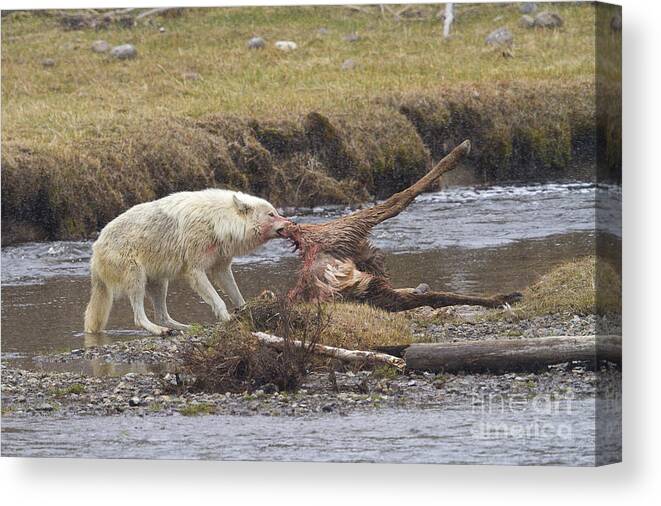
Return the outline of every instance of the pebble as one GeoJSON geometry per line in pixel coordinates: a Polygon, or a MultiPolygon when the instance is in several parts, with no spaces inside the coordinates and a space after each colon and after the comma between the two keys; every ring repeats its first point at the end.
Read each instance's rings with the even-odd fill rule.
{"type": "Polygon", "coordinates": [[[351,43],[356,42],[360,40],[360,36],[356,33],[354,32],[343,36],[343,40],[351,43]]]}
{"type": "Polygon", "coordinates": [[[520,4],[519,5],[519,9],[520,13],[525,14],[530,14],[536,11],[537,7],[535,3],[525,2],[520,4]]]}
{"type": "Polygon", "coordinates": [[[276,41],[275,43],[275,47],[280,50],[286,52],[295,50],[299,47],[298,46],[295,42],[291,41],[276,41]]]}
{"type": "Polygon", "coordinates": [[[247,44],[248,48],[253,49],[260,49],[264,48],[266,44],[265,41],[262,37],[257,36],[250,38],[247,44]]]}
{"type": "Polygon", "coordinates": [[[342,63],[341,68],[343,70],[353,70],[356,66],[356,65],[355,61],[351,59],[347,59],[342,63]]]}
{"type": "Polygon", "coordinates": [[[196,81],[202,78],[201,77],[197,72],[185,72],[181,74],[181,75],[184,80],[196,81]]]}
{"type": "Polygon", "coordinates": [[[93,42],[91,46],[91,50],[96,53],[104,53],[109,51],[110,47],[109,43],[104,40],[97,40],[93,42]]]}
{"type": "Polygon", "coordinates": [[[137,57],[137,49],[133,45],[129,44],[125,44],[116,46],[111,49],[110,53],[113,57],[121,60],[128,59],[133,59],[137,57]]]}
{"type": "Polygon", "coordinates": [[[51,68],[55,66],[56,65],[56,61],[54,59],[50,58],[46,58],[41,61],[41,65],[46,68],[51,68]]]}

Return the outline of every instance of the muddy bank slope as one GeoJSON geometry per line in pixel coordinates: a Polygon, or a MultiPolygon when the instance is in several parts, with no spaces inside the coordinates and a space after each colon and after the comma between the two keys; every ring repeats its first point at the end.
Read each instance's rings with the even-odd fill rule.
{"type": "Polygon", "coordinates": [[[3,144],[2,199],[3,245],[30,240],[76,239],[89,237],[120,212],[133,205],[178,191],[215,187],[233,188],[259,195],[279,205],[307,206],[334,203],[354,203],[384,197],[409,185],[426,171],[430,163],[446,154],[457,142],[470,137],[475,147],[469,158],[470,169],[479,182],[548,180],[562,178],[592,179],[596,174],[578,168],[592,165],[596,158],[594,90],[589,82],[564,86],[536,84],[502,84],[498,86],[466,86],[424,95],[404,95],[375,100],[355,114],[324,115],[314,111],[302,116],[280,121],[213,115],[196,120],[179,117],[164,117],[133,124],[120,133],[105,132],[97,140],[80,143],[34,144],[27,146],[16,140],[3,144]]]}

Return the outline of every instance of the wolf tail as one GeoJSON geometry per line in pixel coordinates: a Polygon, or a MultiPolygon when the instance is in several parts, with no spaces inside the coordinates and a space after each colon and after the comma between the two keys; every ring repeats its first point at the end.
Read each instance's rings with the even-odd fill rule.
{"type": "Polygon", "coordinates": [[[113,301],[113,294],[110,288],[99,275],[94,266],[92,261],[91,292],[91,297],[86,309],[84,326],[85,332],[92,333],[96,333],[100,332],[106,327],[113,301]]]}

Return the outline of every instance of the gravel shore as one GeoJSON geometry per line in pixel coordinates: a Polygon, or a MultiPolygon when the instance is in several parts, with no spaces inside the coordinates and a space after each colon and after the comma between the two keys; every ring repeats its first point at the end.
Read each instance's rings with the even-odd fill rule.
{"type": "Polygon", "coordinates": [[[267,388],[251,394],[219,394],[191,393],[177,387],[177,376],[173,374],[159,375],[155,373],[140,374],[130,373],[120,377],[92,377],[70,372],[61,373],[29,371],[2,367],[3,416],[52,415],[56,416],[129,414],[142,416],[179,414],[192,415],[215,413],[236,415],[301,416],[318,413],[346,414],[357,411],[381,408],[428,408],[487,402],[495,397],[508,402],[520,402],[540,398],[544,400],[577,399],[595,396],[597,382],[616,386],[620,372],[607,366],[598,373],[588,371],[580,364],[562,364],[540,374],[473,375],[409,374],[390,379],[380,378],[367,371],[335,373],[335,382],[327,374],[311,373],[296,393],[274,392],[267,388]]]}
{"type": "MultiPolygon", "coordinates": [[[[165,338],[150,337],[33,358],[40,370],[17,369],[5,363],[2,367],[2,416],[50,415],[57,416],[126,414],[144,416],[216,414],[286,416],[303,416],[316,413],[341,415],[363,410],[398,407],[423,408],[482,403],[495,396],[508,402],[518,402],[538,398],[549,400],[587,398],[609,389],[617,389],[621,371],[605,363],[599,372],[586,370],[582,363],[565,363],[549,367],[547,371],[533,374],[476,375],[413,373],[391,377],[369,371],[334,373],[334,378],[325,373],[311,373],[296,393],[278,392],[268,386],[253,393],[233,394],[192,393],[186,390],[186,379],[172,372],[127,373],[121,376],[90,376],[75,372],[57,372],[48,368],[55,364],[69,364],[74,371],[78,362],[91,360],[117,364],[157,365],[160,371],[177,371],[177,355],[181,345],[200,337],[176,336],[165,338]]],[[[439,312],[426,308],[412,315],[412,327],[416,336],[425,341],[447,341],[471,339],[516,338],[532,338],[548,335],[593,335],[596,328],[617,331],[617,323],[597,320],[596,316],[552,315],[525,320],[487,319],[484,310],[456,308],[439,312]]]]}

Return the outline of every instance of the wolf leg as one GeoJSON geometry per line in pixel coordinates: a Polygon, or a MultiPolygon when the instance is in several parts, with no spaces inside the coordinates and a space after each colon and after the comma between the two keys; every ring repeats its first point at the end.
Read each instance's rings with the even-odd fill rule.
{"type": "Polygon", "coordinates": [[[145,273],[141,270],[127,273],[128,280],[126,291],[133,309],[135,323],[154,335],[167,335],[171,332],[169,328],[163,327],[155,324],[150,321],[145,313],[144,304],[146,277],[145,273]]]}
{"type": "Polygon", "coordinates": [[[216,273],[216,278],[221,288],[228,296],[234,305],[239,308],[245,305],[245,301],[235,281],[231,268],[231,264],[227,264],[226,266],[221,266],[216,273]]]}
{"type": "Polygon", "coordinates": [[[156,322],[165,326],[179,330],[186,330],[191,329],[189,325],[182,324],[171,318],[168,312],[166,301],[169,281],[166,279],[161,279],[159,280],[151,280],[147,282],[146,291],[153,304],[156,322]]]}
{"type": "Polygon", "coordinates": [[[200,295],[205,302],[210,305],[216,318],[223,321],[228,321],[230,317],[224,302],[209,280],[205,272],[200,270],[192,270],[188,272],[187,277],[191,287],[194,291],[200,295]]]}

